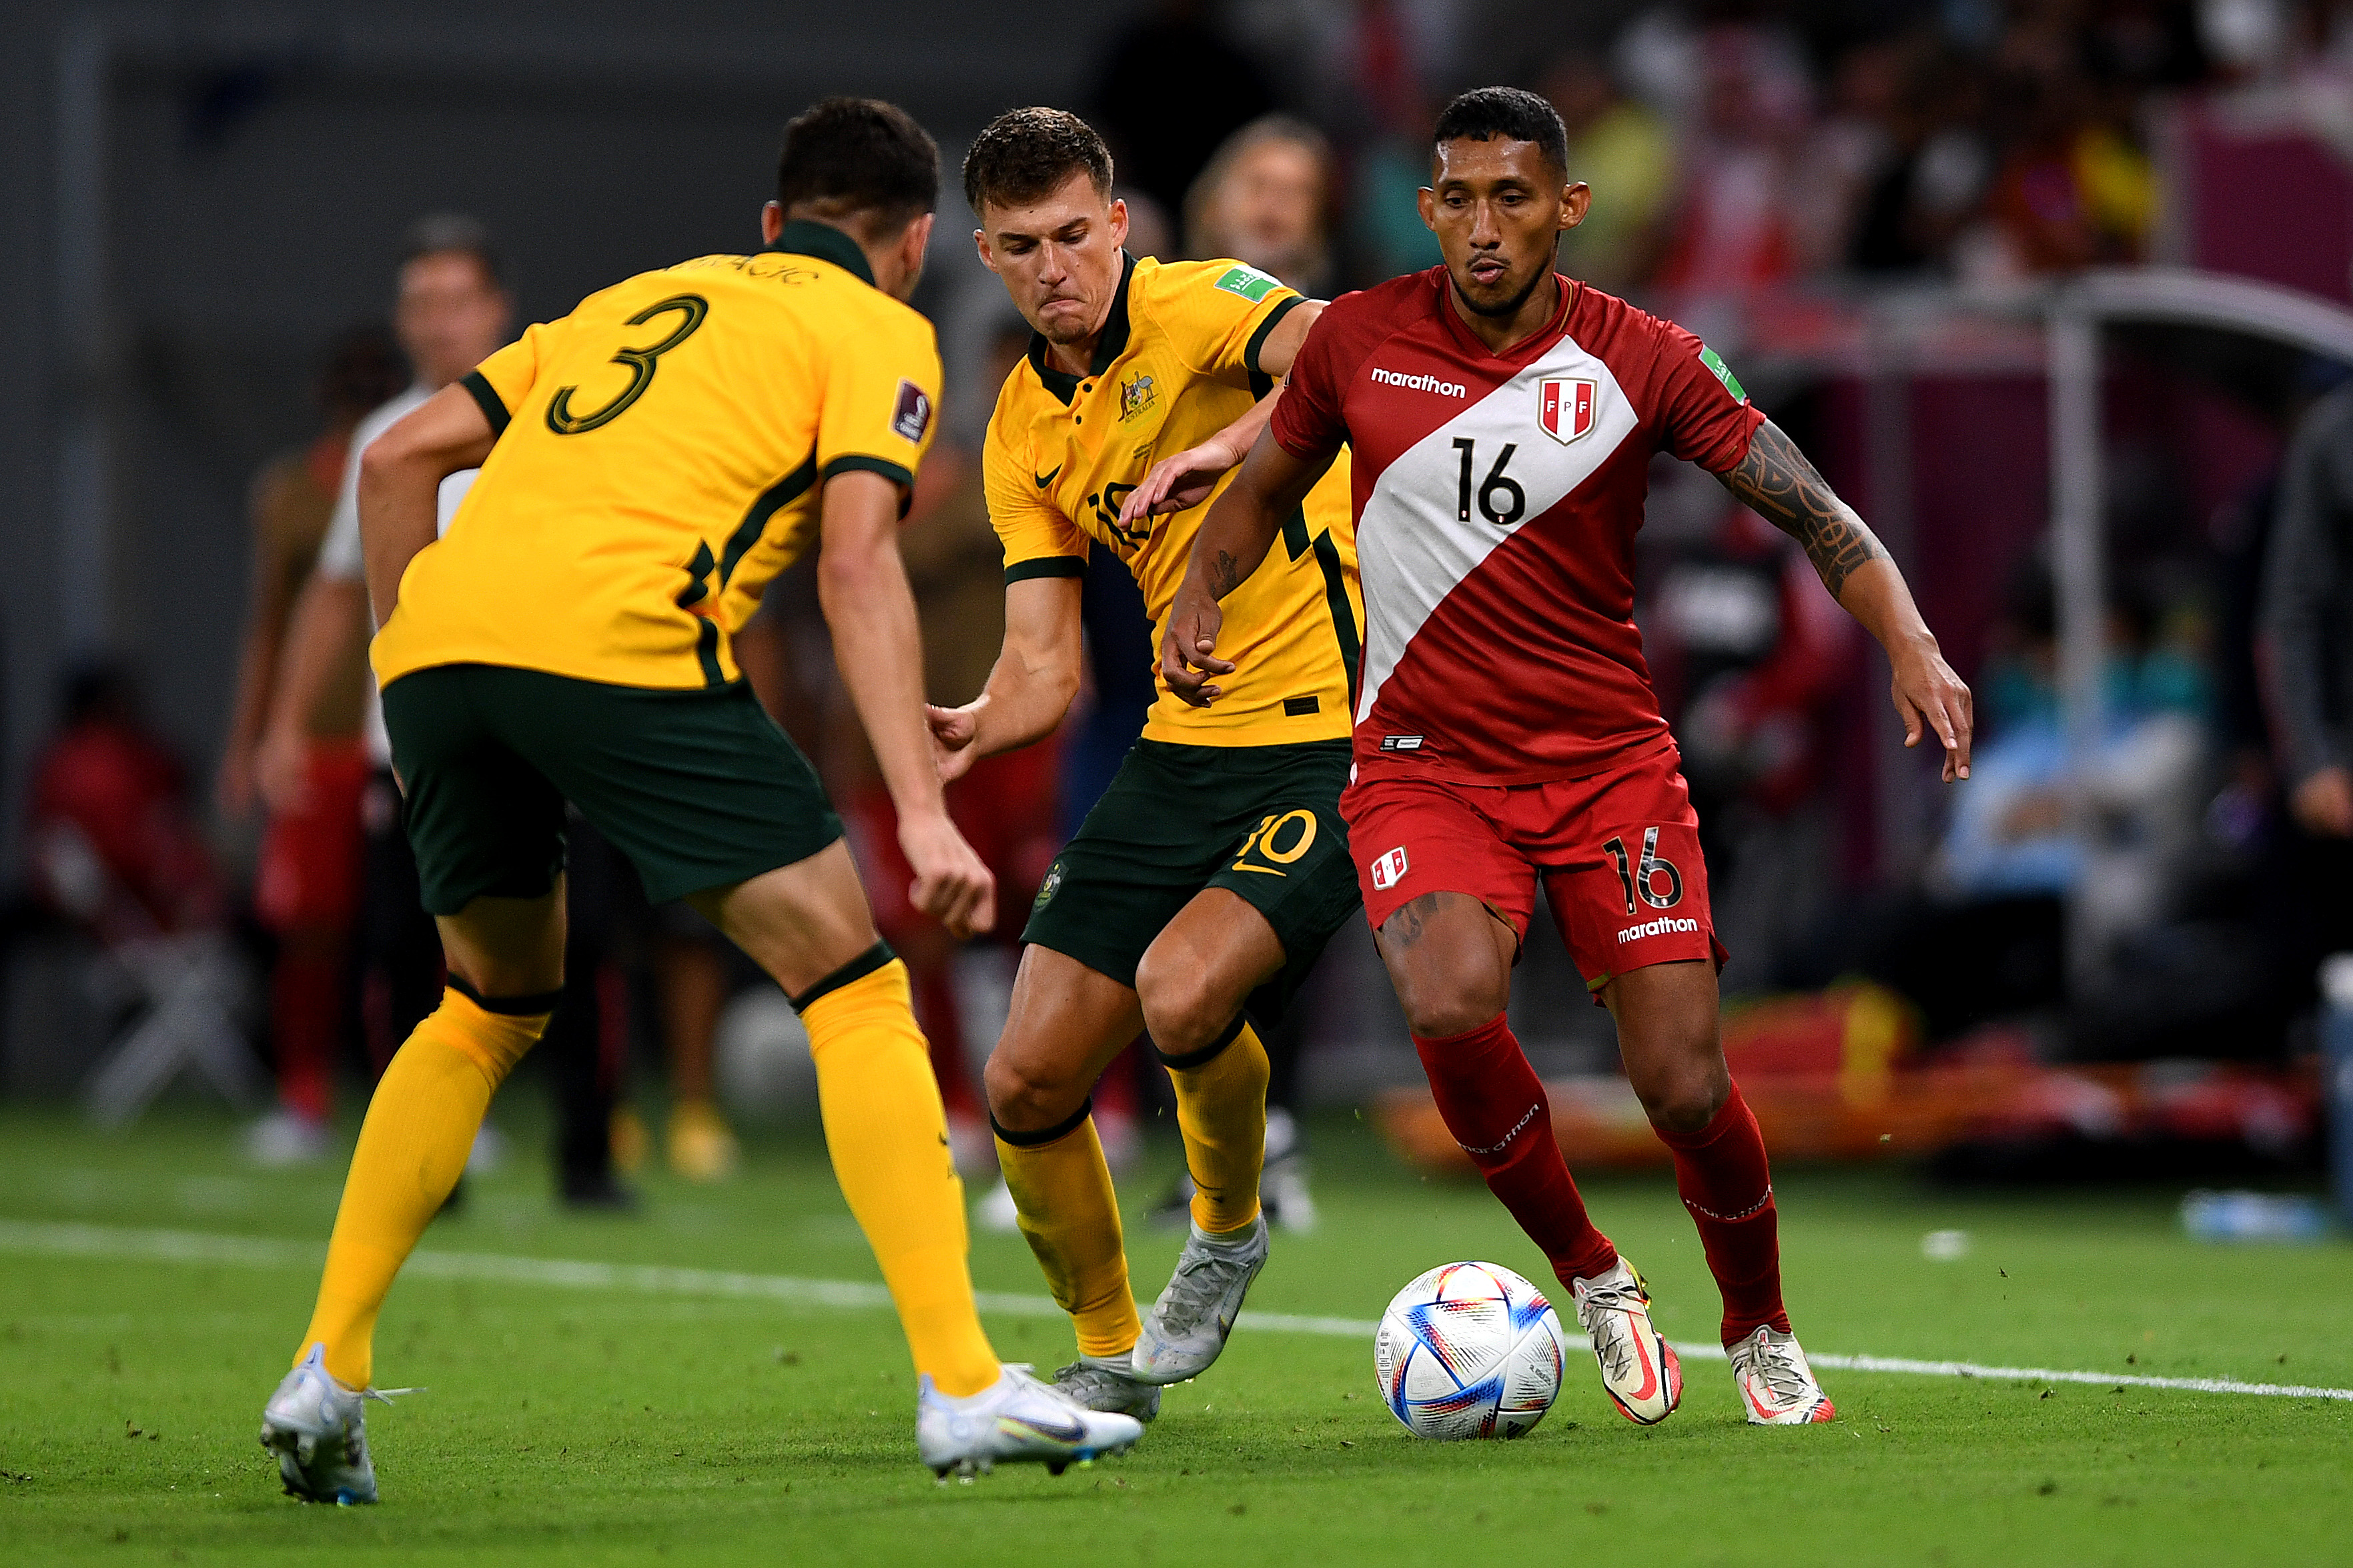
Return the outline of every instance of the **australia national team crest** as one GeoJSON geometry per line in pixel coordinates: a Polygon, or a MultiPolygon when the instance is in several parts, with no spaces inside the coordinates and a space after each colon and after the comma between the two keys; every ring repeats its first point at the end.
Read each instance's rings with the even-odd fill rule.
{"type": "Polygon", "coordinates": [[[1565,446],[1588,435],[1594,426],[1598,382],[1588,378],[1546,378],[1538,383],[1539,424],[1546,434],[1565,446]]]}

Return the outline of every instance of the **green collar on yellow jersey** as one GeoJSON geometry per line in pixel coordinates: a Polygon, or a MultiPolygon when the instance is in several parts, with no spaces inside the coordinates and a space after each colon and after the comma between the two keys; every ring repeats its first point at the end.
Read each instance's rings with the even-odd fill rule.
{"type": "Polygon", "coordinates": [[[1070,375],[1052,368],[1049,359],[1050,347],[1041,333],[1033,332],[1027,355],[1047,390],[1066,405],[1071,403],[1081,381],[1102,376],[1126,349],[1130,331],[1128,295],[1135,267],[1134,258],[1123,253],[1123,272],[1095,348],[1088,377],[1070,375]]]}
{"type": "Polygon", "coordinates": [[[845,231],[814,220],[794,220],[784,225],[776,240],[763,247],[764,251],[810,256],[834,264],[870,286],[875,285],[871,268],[861,247],[845,231]]]}

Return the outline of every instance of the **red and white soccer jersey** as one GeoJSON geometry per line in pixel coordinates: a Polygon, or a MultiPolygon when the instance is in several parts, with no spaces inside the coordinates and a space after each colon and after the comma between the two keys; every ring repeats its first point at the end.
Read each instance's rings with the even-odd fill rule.
{"type": "Polygon", "coordinates": [[[1556,318],[1504,355],[1493,353],[1456,317],[1440,267],[1335,300],[1311,330],[1273,415],[1274,438],[1303,460],[1349,446],[1367,627],[1354,744],[1356,778],[1343,800],[1369,921],[1377,930],[1409,900],[1436,889],[1476,896],[1524,934],[1540,879],[1578,967],[1596,992],[1615,973],[1656,963],[1725,958],[1714,936],[1695,822],[1633,623],[1633,540],[1642,521],[1651,458],[1662,450],[1719,473],[1738,465],[1763,417],[1695,336],[1613,297],[1564,279],[1556,318]]]}
{"type": "Polygon", "coordinates": [[[1650,458],[1661,449],[1719,473],[1737,465],[1762,418],[1695,336],[1597,289],[1563,279],[1557,317],[1504,355],[1493,353],[1456,318],[1442,266],[1337,300],[1320,317],[1297,357],[1273,418],[1273,437],[1293,456],[1312,460],[1349,446],[1367,626],[1355,745],[1358,778],[1412,777],[1490,784],[1528,784],[1581,776],[1670,742],[1633,621],[1633,539],[1642,521],[1650,458]]]}

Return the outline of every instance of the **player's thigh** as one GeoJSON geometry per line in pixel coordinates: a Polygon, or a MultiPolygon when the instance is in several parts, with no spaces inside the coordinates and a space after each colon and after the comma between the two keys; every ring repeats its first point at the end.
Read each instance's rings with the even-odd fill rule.
{"type": "Polygon", "coordinates": [[[1599,994],[1616,1023],[1620,1047],[1630,1081],[1652,1121],[1676,1131],[1697,1131],[1710,1122],[1728,1093],[1730,1079],[1720,1044],[1718,976],[1713,961],[1691,960],[1652,963],[1615,975],[1599,994]]]}
{"type": "Polygon", "coordinates": [[[1032,944],[1025,948],[1013,989],[1006,1025],[989,1058],[984,1077],[992,1113],[1002,1126],[1029,1131],[1057,1124],[1075,1112],[1112,1059],[1143,1030],[1143,1014],[1134,990],[1056,949],[1032,944]]]}
{"type": "Polygon", "coordinates": [[[1535,870],[1502,834],[1482,802],[1502,797],[1504,791],[1419,781],[1376,780],[1353,785],[1342,798],[1366,917],[1409,1025],[1419,1034],[1430,1038],[1479,1026],[1501,1012],[1508,1002],[1510,973],[1533,909],[1535,870]]]}
{"type": "Polygon", "coordinates": [[[484,666],[449,666],[419,670],[394,681],[383,693],[385,721],[404,793],[402,820],[415,859],[418,897],[425,910],[442,921],[465,915],[479,904],[507,912],[465,921],[460,931],[480,936],[469,946],[489,949],[539,929],[533,921],[511,918],[512,909],[543,901],[556,889],[565,855],[565,801],[554,783],[515,749],[480,698],[484,666]]]}
{"type": "Polygon", "coordinates": [[[458,914],[435,917],[449,973],[467,983],[487,1005],[515,998],[549,998],[564,987],[566,915],[564,880],[560,875],[550,891],[533,898],[482,896],[473,899],[458,914]]]}
{"type": "Polygon", "coordinates": [[[790,997],[799,997],[874,950],[879,938],[847,843],[838,840],[814,855],[732,884],[687,895],[687,901],[765,970],[790,997]]]}
{"type": "Polygon", "coordinates": [[[1253,994],[1282,975],[1287,964],[1286,945],[1265,914],[1228,887],[1205,888],[1154,940],[1138,966],[1137,992],[1155,1043],[1164,1057],[1179,1058],[1208,1047],[1231,1026],[1253,994]]]}

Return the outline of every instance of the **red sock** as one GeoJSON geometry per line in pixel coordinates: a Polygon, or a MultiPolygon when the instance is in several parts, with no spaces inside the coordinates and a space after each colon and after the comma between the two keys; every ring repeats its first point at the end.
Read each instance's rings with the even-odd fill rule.
{"type": "Polygon", "coordinates": [[[1693,1216],[1723,1300],[1722,1340],[1728,1345],[1767,1325],[1785,1333],[1790,1330],[1781,1293],[1778,1245],[1778,1223],[1765,1145],[1757,1123],[1736,1083],[1716,1116],[1699,1132],[1682,1133],[1653,1125],[1657,1135],[1672,1150],[1679,1193],[1693,1216]]]}
{"type": "Polygon", "coordinates": [[[1440,1113],[1451,1133],[1480,1169],[1488,1185],[1546,1257],[1565,1288],[1576,1278],[1595,1278],[1614,1267],[1618,1254],[1609,1240],[1593,1226],[1552,1132],[1548,1100],[1504,1015],[1482,1026],[1453,1037],[1414,1039],[1440,1113]]]}
{"type": "Polygon", "coordinates": [[[313,1121],[323,1121],[332,1114],[332,1078],[342,1026],[343,960],[340,947],[289,942],[281,948],[271,978],[272,1037],[280,1099],[288,1110],[313,1121]]]}

